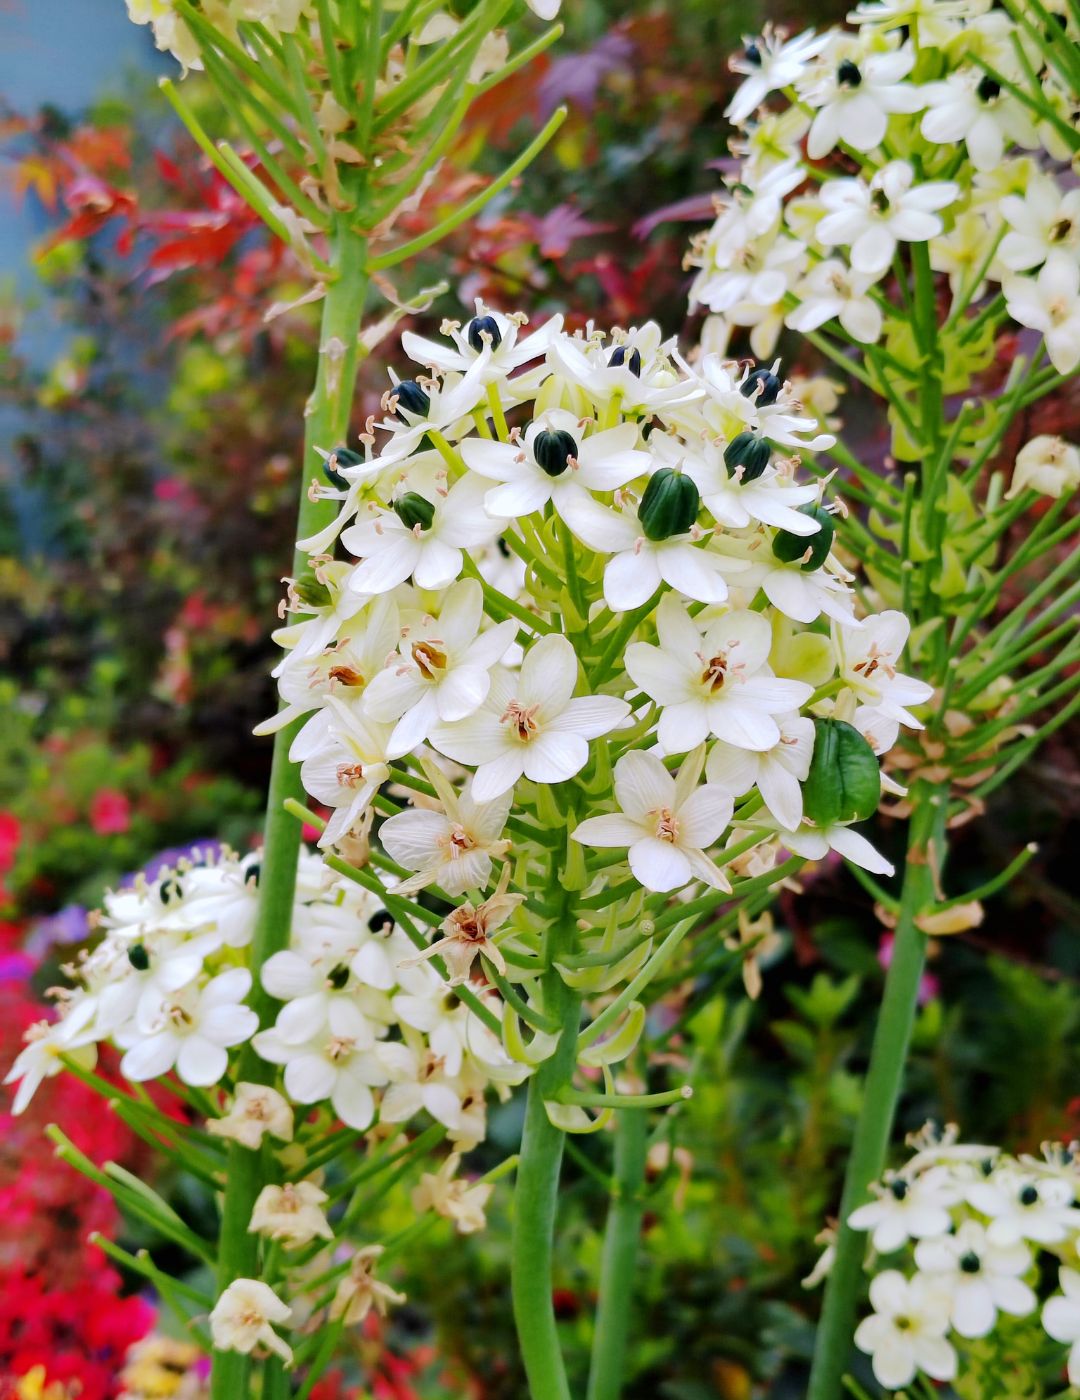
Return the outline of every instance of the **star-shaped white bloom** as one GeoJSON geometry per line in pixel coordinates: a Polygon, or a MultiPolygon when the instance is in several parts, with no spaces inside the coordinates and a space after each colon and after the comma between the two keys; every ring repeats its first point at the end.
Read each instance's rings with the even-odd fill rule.
{"type": "Polygon", "coordinates": [[[863,618],[861,627],[842,625],[834,629],[839,675],[864,704],[909,727],[922,728],[921,722],[911,714],[908,707],[925,703],[933,697],[933,687],[899,672],[898,663],[910,633],[910,623],[903,613],[893,609],[863,618]]]}
{"type": "Polygon", "coordinates": [[[841,141],[860,152],[868,152],[880,145],[887,132],[889,115],[893,113],[914,113],[926,105],[920,87],[904,82],[915,62],[915,50],[909,45],[893,51],[863,53],[853,48],[850,53],[835,47],[822,61],[831,63],[821,78],[813,75],[802,87],[802,95],[817,111],[807,139],[807,154],[811,160],[821,160],[841,141]]]}
{"type": "Polygon", "coordinates": [[[620,812],[587,818],[572,833],[573,839],[591,847],[628,847],[628,861],[635,878],[646,888],[660,893],[682,888],[696,878],[717,889],[730,890],[730,885],[720,869],[704,854],[706,849],[716,843],[732,818],[733,799],[727,790],[711,783],[699,784],[704,752],[689,756],[676,779],[653,752],[632,751],[619,758],[614,771],[614,789],[620,812]]]}
{"type": "Polygon", "coordinates": [[[1005,493],[1006,499],[1012,499],[1027,489],[1033,489],[1055,500],[1074,491],[1080,484],[1080,449],[1057,436],[1039,435],[1028,442],[1018,453],[1009,490],[1005,493]]]}
{"type": "Polygon", "coordinates": [[[1002,160],[1009,142],[1033,149],[1039,145],[1038,134],[1021,104],[979,68],[971,67],[950,72],[943,81],[927,84],[921,89],[926,109],[920,127],[922,137],[937,144],[952,144],[964,141],[973,167],[979,171],[993,170],[1002,160]]]}
{"type": "Polygon", "coordinates": [[[816,499],[819,489],[812,483],[797,487],[771,463],[760,476],[747,480],[739,467],[729,470],[724,458],[726,440],[705,438],[688,451],[677,439],[655,432],[650,439],[650,447],[659,460],[680,464],[699,489],[703,504],[719,523],[733,529],[742,529],[756,521],[802,535],[817,533],[818,523],[796,508],[816,499]]]}
{"type": "Polygon", "coordinates": [[[486,345],[490,347],[481,376],[481,383],[495,383],[530,361],[542,358],[562,330],[562,315],[551,316],[536,332],[522,338],[519,333],[528,320],[523,315],[509,316],[486,306],[478,297],[475,303],[475,316],[464,324],[448,321],[443,324],[443,332],[453,344],[448,345],[422,337],[409,330],[402,335],[402,348],[411,359],[440,373],[467,372],[483,354],[486,345]]]}
{"type": "Polygon", "coordinates": [[[995,1246],[989,1241],[985,1227],[976,1220],[963,1220],[955,1233],[918,1242],[914,1260],[921,1271],[947,1284],[951,1301],[950,1322],[962,1337],[976,1338],[988,1335],[996,1323],[999,1310],[1015,1316],[1025,1316],[1037,1307],[1036,1295],[1020,1276],[1031,1266],[1031,1253],[1025,1245],[995,1246]]]}
{"type": "Polygon", "coordinates": [[[577,774],[588,760],[588,741],[610,731],[628,715],[631,707],[623,700],[608,696],[573,697],[579,662],[568,639],[551,633],[529,648],[518,674],[498,670],[493,673],[490,692],[483,708],[463,721],[436,724],[429,738],[434,747],[455,761],[477,767],[471,790],[476,801],[487,802],[505,793],[523,776],[540,783],[559,783],[577,774]]]}
{"type": "Polygon", "coordinates": [[[813,688],[802,682],[775,677],[767,667],[773,634],[767,618],[758,613],[736,610],[707,622],[702,630],[681,605],[670,593],[662,599],[657,611],[659,646],[637,641],[626,648],[625,666],[634,683],[663,708],[658,729],[658,742],[667,753],[686,753],[714,734],[741,748],[768,750],[780,740],[780,730],[773,716],[798,708],[809,698],[813,688]]]}
{"type": "Polygon", "coordinates": [[[320,838],[320,847],[331,846],[353,829],[366,814],[379,788],[389,777],[388,748],[392,731],[390,724],[380,724],[366,716],[357,702],[348,704],[331,695],[327,700],[327,720],[318,745],[301,764],[301,778],[305,790],[318,801],[336,809],[320,838]]]}
{"type": "Polygon", "coordinates": [[[1059,1272],[1059,1279],[1063,1292],[1050,1298],[1043,1307],[1042,1316],[1043,1327],[1051,1338],[1070,1347],[1067,1365],[1068,1377],[1071,1385],[1080,1387],[1080,1272],[1063,1266],[1059,1272]]]}
{"type": "Polygon", "coordinates": [[[344,545],[362,561],[352,572],[348,587],[355,593],[372,595],[386,593],[411,577],[419,588],[435,590],[446,588],[462,573],[463,551],[492,542],[503,527],[483,511],[484,483],[468,475],[453,485],[446,494],[434,492],[424,497],[432,511],[430,524],[407,525],[394,509],[373,507],[341,535],[344,545]]]}
{"type": "Polygon", "coordinates": [[[1001,199],[998,208],[1009,227],[998,249],[998,259],[1003,266],[1013,272],[1027,271],[1040,265],[1056,251],[1069,253],[1075,258],[1080,256],[1080,188],[1064,190],[1054,178],[1043,176],[1029,180],[1023,195],[1010,194],[1001,199]]]}
{"type": "Polygon", "coordinates": [[[888,1254],[912,1239],[922,1240],[945,1235],[953,1225],[950,1210],[961,1198],[961,1193],[947,1167],[936,1166],[914,1177],[897,1175],[888,1180],[876,1199],[856,1209],[849,1217],[848,1223],[855,1230],[871,1232],[871,1241],[875,1249],[888,1254]]]}
{"type": "Polygon", "coordinates": [[[974,1208],[989,1218],[988,1238],[994,1245],[1007,1246],[1026,1240],[1046,1245],[1058,1244],[1080,1228],[1080,1209],[1075,1208],[1072,1185],[1064,1179],[1052,1177],[1039,1178],[1014,1168],[1002,1167],[987,1180],[978,1181],[969,1187],[966,1198],[974,1208]]]}
{"type": "Polygon", "coordinates": [[[827,259],[816,264],[794,290],[800,304],[785,315],[787,326],[801,333],[809,333],[835,318],[848,334],[861,343],[875,344],[881,336],[883,323],[881,308],[867,292],[877,279],[874,275],[854,272],[838,259],[827,259]]]}
{"type": "Polygon", "coordinates": [[[649,454],[637,449],[638,429],[632,422],[584,436],[579,419],[565,410],[555,409],[536,417],[527,429],[523,441],[506,443],[474,437],[461,444],[461,454],[470,470],[481,477],[501,484],[492,488],[472,479],[474,488],[479,487],[486,511],[498,519],[512,519],[541,510],[549,501],[565,519],[567,508],[593,491],[611,492],[648,470],[649,454]],[[546,465],[539,464],[538,451],[546,465]]]}
{"type": "Polygon", "coordinates": [[[448,1070],[444,1060],[430,1051],[421,1052],[402,1042],[381,1042],[376,1048],[389,1084],[383,1098],[380,1117],[383,1122],[405,1122],[424,1110],[450,1130],[460,1125],[464,1087],[448,1070]]]}
{"type": "Polygon", "coordinates": [[[66,1067],[60,1056],[67,1056],[86,1069],[92,1069],[97,1060],[97,1046],[91,1042],[91,1034],[87,1032],[73,1038],[69,1029],[62,1020],[54,1022],[42,1020],[31,1025],[24,1034],[24,1045],[2,1082],[6,1084],[19,1083],[10,1110],[15,1117],[23,1113],[44,1080],[56,1076],[66,1067]]]}
{"type": "Polygon", "coordinates": [[[258,1233],[271,1240],[280,1241],[284,1249],[296,1249],[316,1239],[334,1240],[334,1233],[322,1209],[329,1199],[328,1195],[312,1181],[298,1181],[281,1185],[269,1184],[262,1189],[255,1201],[248,1229],[250,1233],[258,1233]]]}
{"type": "Polygon", "coordinates": [[[488,696],[491,668],[502,659],[516,639],[517,623],[511,619],[480,632],[484,611],[482,587],[475,579],[462,579],[448,590],[437,618],[426,617],[408,631],[401,645],[402,655],[373,677],[364,694],[364,711],[378,722],[395,725],[387,749],[391,758],[412,752],[424,741],[433,725],[439,721],[454,722],[474,713],[488,696]]]}
{"type": "Polygon", "coordinates": [[[350,1038],[326,1033],[303,1045],[287,1044],[275,1028],[257,1032],[252,1041],[256,1051],[265,1061],[284,1066],[284,1088],[293,1102],[305,1105],[328,1101],[341,1121],[359,1132],[366,1131],[375,1117],[375,1100],[371,1090],[388,1083],[388,1074],[373,1048],[363,1048],[350,1038]]]}
{"type": "Polygon", "coordinates": [[[1043,333],[1047,354],[1054,368],[1061,374],[1069,374],[1080,362],[1080,262],[1075,253],[1055,250],[1049,256],[1036,277],[1010,276],[1002,284],[1009,313],[1016,322],[1043,333]]]}
{"type": "Polygon", "coordinates": [[[944,181],[915,184],[915,172],[909,163],[897,159],[880,168],[868,184],[859,178],[844,178],[828,181],[821,187],[820,200],[828,212],[816,227],[816,236],[824,246],[849,245],[851,266],[856,272],[878,276],[890,266],[898,241],[923,242],[940,234],[944,225],[937,211],[956,201],[960,188],[953,182],[944,181]]]}
{"type": "Polygon", "coordinates": [[[891,876],[896,873],[894,866],[860,833],[851,827],[840,824],[824,827],[803,824],[795,831],[781,829],[780,834],[783,845],[806,860],[816,861],[824,859],[831,849],[853,864],[871,873],[891,876]]]}
{"type": "Polygon", "coordinates": [[[690,531],[657,541],[648,538],[636,513],[628,509],[611,511],[591,499],[575,506],[567,520],[577,537],[596,552],[612,555],[604,569],[603,584],[605,603],[614,612],[628,611],[644,604],[663,583],[692,600],[705,603],[724,603],[729,593],[724,573],[739,573],[747,567],[744,561],[716,553],[701,542],[705,534],[695,525],[690,531]]]}
{"type": "Polygon", "coordinates": [[[664,341],[658,323],[648,322],[641,326],[615,333],[614,343],[604,344],[599,336],[587,340],[580,336],[562,335],[553,342],[548,357],[549,364],[556,374],[582,389],[594,404],[605,405],[616,399],[623,413],[645,413],[669,410],[698,396],[700,392],[694,382],[677,376],[671,356],[676,344],[674,338],[664,341]]]}
{"type": "Polygon", "coordinates": [[[909,1281],[897,1270],[887,1270],[872,1279],[869,1292],[874,1313],[860,1323],[854,1337],[856,1347],[871,1356],[872,1369],[879,1384],[891,1391],[908,1385],[920,1370],[934,1380],[949,1381],[957,1374],[957,1354],[946,1337],[949,1325],[949,1301],[946,1287],[926,1275],[917,1275],[909,1281]]]}
{"type": "MultiPolygon", "coordinates": [[[[823,614],[855,630],[860,626],[853,613],[853,594],[844,579],[839,576],[841,567],[831,558],[827,565],[817,569],[805,569],[801,560],[783,561],[775,557],[767,542],[762,541],[752,556],[751,568],[738,581],[744,586],[760,587],[772,605],[780,612],[794,621],[806,624],[814,621],[823,614]]],[[[812,540],[811,535],[807,540],[808,550],[812,540]]]]}
{"type": "Polygon", "coordinates": [[[809,61],[817,55],[829,40],[827,35],[816,35],[811,29],[789,40],[784,31],[766,25],[760,36],[746,38],[743,52],[730,60],[729,66],[733,72],[746,75],[724,113],[734,125],[743,125],[770,93],[790,86],[803,77],[809,61]]]}
{"type": "Polygon", "coordinates": [[[162,1000],[154,1014],[146,1013],[139,1024],[131,1025],[116,1033],[116,1041],[126,1052],[119,1066],[122,1076],[137,1083],[161,1077],[174,1068],[181,1079],[191,1086],[208,1087],[221,1081],[228,1067],[227,1049],[248,1040],[258,1028],[258,1016],[243,1002],[251,987],[251,974],[244,968],[234,968],[210,980],[202,989],[192,984],[162,1000]]]}
{"type": "Polygon", "coordinates": [[[395,891],[408,896],[433,883],[450,895],[459,896],[471,889],[483,889],[490,881],[493,858],[505,854],[511,843],[501,838],[512,803],[512,789],[488,802],[476,802],[469,784],[459,795],[445,779],[437,784],[443,808],[442,812],[416,807],[386,819],[379,828],[379,839],[391,858],[416,874],[398,884],[395,891]]]}
{"type": "Polygon", "coordinates": [[[710,783],[716,784],[737,798],[757,787],[769,811],[784,828],[794,831],[802,822],[803,808],[801,782],[807,778],[813,753],[815,731],[812,719],[793,713],[775,716],[781,737],[771,749],[755,752],[718,740],[711,747],[706,764],[706,774],[710,783]]]}

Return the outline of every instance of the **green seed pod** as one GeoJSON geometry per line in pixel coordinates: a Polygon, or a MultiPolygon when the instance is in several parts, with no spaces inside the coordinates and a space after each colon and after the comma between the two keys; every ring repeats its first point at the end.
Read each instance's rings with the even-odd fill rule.
{"type": "Polygon", "coordinates": [[[851,725],[842,721],[815,718],[815,745],[808,775],[803,787],[804,812],[817,826],[827,828],[837,823],[865,820],[876,811],[880,798],[880,772],[877,758],[867,740],[851,725]]]}
{"type": "Polygon", "coordinates": [[[150,966],[150,957],[144,945],[140,943],[134,943],[128,950],[128,960],[131,966],[138,971],[147,971],[150,966]]]}
{"type": "Polygon", "coordinates": [[[422,530],[429,529],[434,519],[435,508],[433,504],[417,492],[406,492],[393,502],[393,509],[407,529],[414,529],[418,524],[422,530]]]}
{"type": "Polygon", "coordinates": [[[365,460],[362,455],[344,446],[337,446],[323,463],[323,471],[328,481],[336,488],[340,490],[348,490],[349,482],[340,472],[340,468],[347,468],[361,465],[365,460]]]}
{"type": "Polygon", "coordinates": [[[770,443],[753,432],[746,431],[738,434],[729,444],[724,452],[724,460],[729,476],[733,476],[738,468],[742,467],[741,481],[744,483],[756,480],[763,474],[771,459],[772,448],[770,443]]]}
{"type": "Polygon", "coordinates": [[[799,512],[817,521],[820,527],[817,533],[809,536],[795,534],[785,530],[778,531],[772,542],[773,555],[783,563],[797,562],[809,551],[809,557],[801,564],[802,571],[813,572],[823,565],[830,551],[835,535],[835,527],[832,516],[820,505],[808,504],[799,507],[799,512]]]}
{"type": "Polygon", "coordinates": [[[578,444],[571,434],[563,430],[542,430],[535,437],[532,448],[534,458],[538,466],[549,476],[554,478],[560,476],[568,469],[568,458],[577,458],[579,449],[578,444]]]}
{"type": "Polygon", "coordinates": [[[312,608],[327,606],[332,600],[329,588],[318,580],[312,573],[308,572],[296,579],[293,586],[293,591],[302,603],[312,608]]]}
{"type": "Polygon", "coordinates": [[[700,504],[698,488],[690,477],[665,466],[652,475],[646,487],[638,512],[644,533],[649,540],[661,541],[687,532],[696,520],[700,504]]]}

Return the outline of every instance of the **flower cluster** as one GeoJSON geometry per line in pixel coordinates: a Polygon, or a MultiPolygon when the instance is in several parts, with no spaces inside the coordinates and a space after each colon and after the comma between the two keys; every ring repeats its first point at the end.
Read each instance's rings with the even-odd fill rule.
{"type": "MultiPolygon", "coordinates": [[[[691,300],[713,312],[707,343],[724,344],[735,327],[750,327],[755,354],[769,356],[783,325],[807,334],[829,323],[844,340],[883,349],[903,365],[912,361],[904,330],[909,314],[893,291],[897,253],[906,245],[949,283],[950,372],[959,387],[987,362],[1002,318],[1043,335],[1049,360],[1062,375],[1080,363],[1080,199],[1067,166],[1077,147],[1073,98],[1058,63],[1048,62],[1030,27],[982,0],[954,0],[930,4],[866,0],[849,17],[855,28],[789,37],[772,29],[749,41],[731,66],[745,77],[727,112],[744,134],[732,145],[742,159],[717,202],[717,222],[696,244],[689,261],[698,268],[691,300]]],[[[1069,46],[1080,37],[1072,9],[1050,6],[1069,46]]]]}
{"type": "MultiPolygon", "coordinates": [[[[326,483],[312,482],[312,496],[340,503],[335,520],[301,543],[311,570],[290,583],[288,607],[297,617],[275,635],[287,652],[277,671],[284,707],[263,731],[303,719],[291,751],[308,793],[332,812],[321,845],[364,836],[379,813],[373,860],[404,878],[403,892],[431,886],[456,905],[438,946],[460,982],[479,953],[514,980],[528,980],[553,894],[549,870],[560,827],[580,846],[624,851],[636,884],[657,895],[697,884],[730,891],[729,871],[767,870],[781,847],[815,859],[831,847],[878,872],[890,867],[848,823],[872,814],[881,793],[877,760],[931,689],[898,670],[908,624],[897,611],[859,618],[849,576],[833,549],[838,506],[824,506],[819,486],[795,479],[801,454],[831,444],[772,368],[732,364],[713,354],[692,370],[652,324],[622,332],[568,335],[557,317],[526,336],[523,319],[477,305],[474,318],[444,324],[445,342],[405,334],[403,348],[425,370],[393,382],[358,451],[343,447],[325,453],[326,483]]],[[[573,856],[584,864],[581,882],[603,890],[619,872],[620,856],[573,856]]],[[[642,904],[621,911],[631,923],[642,904]]]]}
{"type": "Polygon", "coordinates": [[[868,1233],[875,1257],[885,1256],[890,1266],[875,1274],[869,1287],[873,1314],[862,1321],[855,1335],[856,1346],[871,1356],[875,1377],[891,1390],[909,1385],[919,1372],[936,1381],[952,1381],[962,1369],[965,1345],[991,1335],[1002,1318],[1037,1318],[1050,1339],[1070,1346],[1067,1364],[1070,1383],[1080,1385],[1080,1272],[1077,1268],[1080,1239],[1080,1161],[1076,1148],[1045,1144],[1042,1157],[1007,1155],[996,1148],[957,1142],[954,1128],[941,1134],[930,1128],[910,1141],[916,1153],[906,1165],[874,1188],[875,1199],[852,1213],[849,1224],[868,1233]],[[1040,1302],[1040,1283],[1050,1277],[1049,1265],[1056,1270],[1057,1288],[1040,1302]]]}
{"type": "Polygon", "coordinates": [[[416,950],[373,894],[327,868],[317,856],[302,853],[294,905],[291,944],[261,966],[262,987],[281,1004],[273,1025],[259,1032],[256,1013],[245,1003],[253,980],[246,965],[258,904],[259,854],[241,859],[228,851],[184,861],[107,896],[97,921],[105,936],[67,970],[75,985],[61,992],[58,1019],[35,1024],[7,1079],[19,1082],[13,1111],[22,1112],[41,1080],[61,1070],[65,1057],[91,1067],[101,1041],[121,1048],[120,1074],[136,1084],[173,1074],[198,1090],[233,1085],[237,1050],[250,1041],[263,1061],[281,1066],[286,1099],[269,1087],[238,1083],[229,1112],[210,1121],[212,1132],[256,1148],[266,1132],[283,1141],[293,1136],[293,1109],[328,1103],[335,1117],[360,1133],[375,1122],[404,1123],[425,1109],[453,1135],[469,1145],[484,1138],[484,1093],[493,1076],[516,1077],[495,1035],[446,989],[434,970],[410,959],[416,950]]]}
{"type": "MultiPolygon", "coordinates": [[[[199,10],[204,21],[234,43],[241,42],[242,35],[238,26],[245,23],[261,25],[274,39],[293,34],[313,20],[316,10],[313,0],[202,0],[199,10]]],[[[172,53],[185,71],[203,68],[202,54],[197,40],[188,24],[170,0],[126,0],[129,19],[137,25],[150,25],[157,49],[172,53]]],[[[425,21],[417,40],[421,44],[434,42],[454,32],[459,24],[447,13],[432,14],[425,8],[425,21]]],[[[561,0],[526,0],[528,7],[542,19],[551,20],[558,14],[561,0]]]]}

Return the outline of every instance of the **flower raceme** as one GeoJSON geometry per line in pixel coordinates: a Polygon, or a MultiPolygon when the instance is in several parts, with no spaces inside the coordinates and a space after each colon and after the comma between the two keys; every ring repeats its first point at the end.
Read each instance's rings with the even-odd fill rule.
{"type": "MultiPolygon", "coordinates": [[[[945,321],[946,357],[959,387],[987,362],[989,349],[1010,321],[1042,334],[1050,362],[1063,375],[1080,364],[1080,221],[1068,163],[1076,149],[1066,65],[1047,61],[1031,26],[977,0],[927,5],[860,5],[848,16],[853,27],[789,37],[771,29],[748,42],[730,66],[744,78],[726,113],[743,132],[732,147],[743,156],[717,201],[717,221],[694,245],[688,260],[697,270],[690,301],[712,313],[705,341],[722,346],[737,328],[748,328],[755,355],[770,356],[783,325],[805,334],[824,327],[857,344],[882,347],[915,373],[902,330],[908,313],[894,287],[897,268],[921,244],[934,272],[948,275],[952,303],[945,321]]],[[[1075,11],[1051,5],[1067,46],[1080,39],[1075,11]]]]}
{"type": "Polygon", "coordinates": [[[849,1224],[867,1233],[880,1269],[870,1283],[871,1314],[859,1324],[855,1344],[870,1356],[876,1379],[889,1390],[909,1386],[920,1373],[934,1380],[964,1379],[969,1368],[979,1365],[983,1350],[968,1345],[988,1337],[1008,1318],[1011,1356],[1026,1354],[1016,1343],[1018,1332],[1029,1328],[1045,1350],[1043,1334],[1071,1348],[1066,1362],[1071,1383],[1080,1382],[1080,1277],[1072,1267],[1080,1234],[1080,1212],[1074,1205],[1080,1183],[1076,1145],[1046,1144],[1041,1157],[1011,1157],[990,1146],[958,1143],[954,1127],[942,1132],[929,1126],[909,1141],[916,1151],[908,1164],[873,1188],[876,1198],[852,1212],[849,1224]],[[1045,1288],[1056,1275],[1059,1288],[1045,1288]],[[904,1272],[909,1260],[915,1272],[904,1272]]]}
{"type": "MultiPolygon", "coordinates": [[[[772,366],[742,367],[709,355],[692,369],[654,327],[571,335],[557,321],[524,336],[524,319],[478,305],[472,321],[444,323],[448,346],[407,333],[402,345],[430,371],[421,380],[393,377],[387,416],[357,451],[325,448],[332,467],[311,495],[339,503],[339,518],[307,541],[311,573],[290,586],[291,621],[275,635],[287,651],[277,673],[288,717],[307,716],[294,749],[310,794],[336,811],[321,840],[328,847],[389,810],[374,836],[411,892],[425,885],[473,901],[495,882],[499,860],[514,861],[513,891],[541,895],[551,828],[565,825],[581,846],[626,849],[631,874],[657,895],[694,882],[724,890],[723,847],[737,828],[773,848],[816,831],[814,810],[801,799],[818,720],[865,727],[918,719],[841,663],[865,628],[869,649],[886,621],[858,618],[849,576],[832,550],[837,524],[817,485],[795,481],[801,453],[831,444],[772,366]],[[408,800],[387,806],[379,795],[389,784],[408,800]],[[610,812],[610,766],[622,812],[610,812]],[[340,657],[365,659],[338,672],[340,657]],[[808,647],[790,646],[796,627],[808,647]]],[[[489,947],[514,943],[513,969],[530,966],[519,940],[540,929],[527,904],[511,913],[489,947]]],[[[888,659],[874,664],[899,687],[894,661],[904,637],[890,633],[888,659]]],[[[911,704],[929,699],[929,688],[911,680],[911,704]]],[[[594,879],[605,885],[612,857],[603,857],[594,879]]]]}

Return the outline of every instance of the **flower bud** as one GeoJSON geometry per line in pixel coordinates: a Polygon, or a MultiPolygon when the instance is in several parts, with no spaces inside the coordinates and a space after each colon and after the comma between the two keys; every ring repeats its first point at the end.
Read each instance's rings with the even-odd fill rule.
{"type": "Polygon", "coordinates": [[[395,411],[398,417],[407,422],[406,413],[422,418],[426,417],[430,409],[430,397],[415,380],[403,380],[396,384],[391,392],[391,397],[397,400],[395,411]]]}
{"type": "Polygon", "coordinates": [[[784,530],[778,531],[773,540],[772,547],[774,556],[783,563],[792,563],[802,559],[802,571],[811,572],[820,568],[827,558],[835,536],[835,527],[831,514],[820,505],[808,504],[798,508],[799,512],[817,521],[820,527],[817,533],[810,536],[800,535],[784,530]]]}
{"type": "Polygon", "coordinates": [[[569,433],[563,430],[543,430],[535,436],[532,447],[534,458],[538,466],[550,477],[557,477],[567,470],[570,458],[576,459],[579,450],[577,442],[569,433]]]}
{"type": "Polygon", "coordinates": [[[741,393],[746,397],[753,400],[759,406],[769,406],[775,403],[782,387],[782,381],[771,371],[761,366],[751,371],[741,386],[741,393]]]}
{"type": "Polygon", "coordinates": [[[434,505],[419,493],[409,491],[403,494],[393,502],[393,508],[398,517],[406,527],[411,530],[418,526],[423,530],[429,529],[433,521],[435,510],[434,505]]]}
{"type": "Polygon", "coordinates": [[[646,487],[638,512],[644,533],[648,539],[658,542],[687,532],[696,520],[700,505],[699,489],[689,477],[671,468],[664,467],[653,474],[646,487]]]}
{"type": "Polygon", "coordinates": [[[738,434],[728,445],[724,452],[724,461],[730,475],[734,475],[737,468],[742,467],[741,481],[744,483],[756,480],[763,474],[771,459],[771,444],[756,434],[748,431],[738,434]]]}
{"type": "Polygon", "coordinates": [[[495,318],[490,315],[473,318],[469,324],[467,332],[467,338],[471,347],[479,354],[483,351],[486,339],[490,340],[491,347],[493,351],[498,349],[502,342],[502,335],[495,318]]]}
{"type": "Polygon", "coordinates": [[[631,350],[628,356],[626,347],[621,345],[613,349],[608,361],[609,367],[627,367],[634,376],[640,378],[642,370],[642,361],[640,353],[636,348],[631,350]]]}

